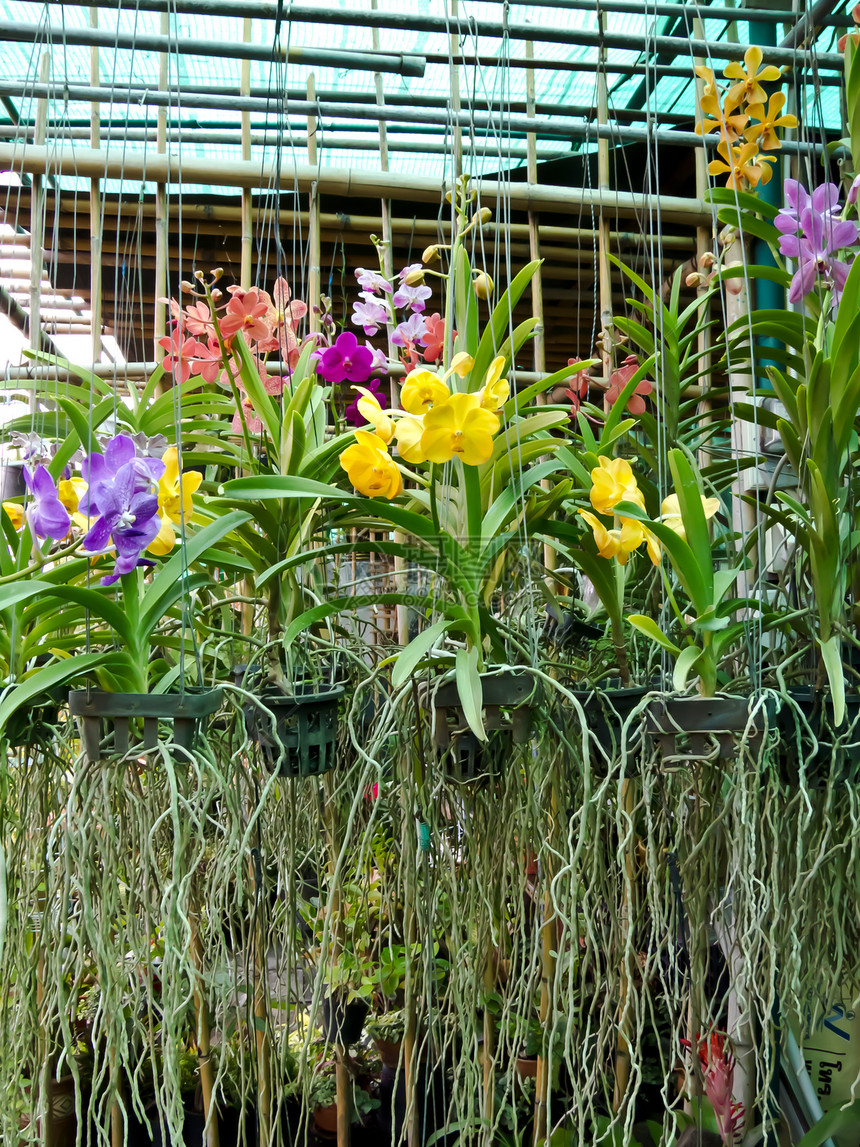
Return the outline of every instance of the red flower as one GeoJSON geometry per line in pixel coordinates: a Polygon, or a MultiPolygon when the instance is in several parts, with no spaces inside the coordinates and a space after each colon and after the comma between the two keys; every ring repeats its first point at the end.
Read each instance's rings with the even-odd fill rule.
{"type": "MultiPolygon", "coordinates": [[[[571,403],[571,418],[576,419],[582,402],[587,399],[591,380],[587,370],[582,370],[574,374],[569,380],[569,384],[565,392],[571,403]]],[[[573,358],[568,360],[568,365],[574,365],[583,360],[573,358]]]]}
{"type": "Polygon", "coordinates": [[[269,339],[273,336],[271,328],[265,320],[269,314],[270,306],[258,288],[243,289],[234,287],[230,288],[232,295],[220,323],[222,336],[228,338],[241,329],[247,337],[256,341],[269,339]]]}
{"type": "MultiPolygon", "coordinates": [[[[605,401],[613,407],[639,367],[638,357],[633,354],[627,356],[621,366],[610,374],[609,385],[605,395],[605,401]]],[[[650,381],[644,379],[639,382],[627,403],[626,410],[633,415],[638,415],[644,413],[646,406],[643,398],[652,393],[653,385],[650,381]]]]}
{"type": "MultiPolygon", "coordinates": [[[[424,347],[424,360],[429,363],[436,362],[439,358],[443,349],[445,330],[445,323],[443,318],[438,312],[425,318],[426,331],[420,340],[424,347]]],[[[452,335],[456,338],[456,331],[452,335]]]]}
{"type": "Polygon", "coordinates": [[[202,344],[192,337],[185,337],[181,328],[177,326],[170,336],[163,337],[157,341],[168,353],[161,363],[162,369],[166,372],[172,372],[175,379],[181,382],[187,381],[192,374],[200,373],[200,357],[206,355],[206,349],[202,344]]]}

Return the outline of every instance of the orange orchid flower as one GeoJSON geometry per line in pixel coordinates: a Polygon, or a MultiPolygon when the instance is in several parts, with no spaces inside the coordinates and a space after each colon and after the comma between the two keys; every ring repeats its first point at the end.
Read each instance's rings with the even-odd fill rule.
{"type": "Polygon", "coordinates": [[[753,44],[745,53],[743,66],[737,61],[730,62],[724,69],[724,77],[739,81],[729,89],[728,97],[736,107],[744,103],[764,103],[767,97],[762,84],[779,80],[781,75],[779,69],[773,65],[768,65],[760,69],[763,57],[762,50],[753,44]]]}
{"type": "Polygon", "coordinates": [[[769,165],[775,163],[775,157],[759,155],[756,142],[746,143],[739,147],[731,147],[722,141],[716,149],[723,160],[712,160],[708,167],[709,175],[719,175],[728,173],[729,177],[725,187],[742,190],[744,183],[755,186],[769,182],[773,172],[769,165]]]}
{"type": "Polygon", "coordinates": [[[753,103],[748,106],[749,118],[760,121],[747,127],[743,134],[748,143],[757,141],[760,150],[773,150],[782,148],[781,142],[776,132],[777,128],[792,128],[797,126],[797,118],[792,114],[780,115],[786,100],[785,94],[776,91],[771,97],[766,110],[764,103],[753,103]]]}

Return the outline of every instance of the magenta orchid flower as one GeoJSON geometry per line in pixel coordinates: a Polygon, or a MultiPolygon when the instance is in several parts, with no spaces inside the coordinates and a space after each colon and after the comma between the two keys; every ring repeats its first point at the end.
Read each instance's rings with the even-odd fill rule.
{"type": "Polygon", "coordinates": [[[856,222],[849,220],[841,220],[828,212],[821,212],[810,206],[800,212],[799,221],[800,234],[783,234],[778,243],[782,254],[797,259],[798,267],[792,279],[788,297],[789,302],[796,303],[811,293],[819,282],[832,290],[834,302],[838,302],[846,283],[851,264],[835,257],[835,253],[843,248],[857,243],[860,236],[856,222]]]}
{"type": "Polygon", "coordinates": [[[369,378],[373,368],[373,352],[366,346],[359,345],[356,337],[352,332],[346,331],[338,336],[333,345],[320,351],[317,372],[320,377],[329,382],[336,383],[346,380],[357,383],[363,383],[369,378]]]}
{"type": "Polygon", "coordinates": [[[71,525],[69,513],[60,501],[57,487],[50,473],[45,466],[40,464],[32,473],[27,466],[23,467],[23,477],[30,496],[26,511],[27,519],[33,533],[38,537],[60,540],[68,534],[71,525]]]}

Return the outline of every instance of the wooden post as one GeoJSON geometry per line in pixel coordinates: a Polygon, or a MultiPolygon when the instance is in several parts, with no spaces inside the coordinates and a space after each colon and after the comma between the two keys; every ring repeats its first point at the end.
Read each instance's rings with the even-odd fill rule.
{"type": "MultiPolygon", "coordinates": [[[[331,937],[331,965],[336,968],[342,943],[341,897],[339,885],[334,882],[340,845],[338,820],[334,797],[331,775],[326,773],[323,777],[323,797],[329,852],[329,869],[332,879],[329,908],[333,922],[331,937]]],[[[349,1072],[346,1062],[347,1051],[340,1042],[335,1045],[337,1114],[337,1147],[349,1147],[351,1136],[351,1092],[349,1072]]]]}
{"type": "Polygon", "coordinates": [[[191,932],[190,945],[191,962],[195,970],[194,1001],[197,1020],[197,1045],[204,1114],[208,1126],[206,1142],[208,1147],[219,1147],[220,1143],[217,1110],[213,1110],[214,1105],[214,1071],[210,1056],[211,1049],[209,1017],[206,996],[201,986],[203,959],[198,920],[196,913],[190,913],[189,922],[191,932]]]}

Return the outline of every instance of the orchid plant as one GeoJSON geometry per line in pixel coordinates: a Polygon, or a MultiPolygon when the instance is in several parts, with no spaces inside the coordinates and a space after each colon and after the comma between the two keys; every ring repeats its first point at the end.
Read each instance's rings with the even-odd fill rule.
{"type": "MultiPolygon", "coordinates": [[[[360,273],[365,296],[352,317],[376,327],[402,302],[413,314],[396,328],[411,368],[424,348],[424,366],[408,372],[397,405],[386,407],[369,387],[359,387],[356,408],[365,425],[336,447],[340,465],[355,493],[339,495],[343,507],[331,509],[328,526],[395,533],[392,540],[341,543],[318,550],[319,558],[346,552],[377,551],[417,563],[435,575],[435,592],[420,608],[431,623],[394,657],[393,684],[400,687],[422,662],[453,669],[471,730],[483,740],[481,674],[490,663],[527,656],[510,625],[494,610],[494,599],[506,569],[542,521],[550,520],[571,485],[556,454],[561,443],[550,434],[567,420],[563,412],[532,406],[535,397],[575,372],[573,365],[512,396],[507,373],[538,321],[531,317],[507,334],[510,315],[538,267],[532,262],[519,272],[480,330],[479,295],[488,289],[488,277],[472,271],[466,251],[466,237],[487,220],[487,210],[471,211],[474,195],[465,179],[460,182],[455,203],[457,223],[447,276],[421,264],[407,268],[397,293],[381,274],[360,273]],[[415,320],[429,295],[421,289],[424,279],[436,276],[446,285],[444,333],[415,320]],[[430,370],[427,352],[439,362],[430,370]],[[539,483],[555,480],[548,490],[539,483]]],[[[331,599],[298,615],[287,629],[285,641],[293,641],[311,625],[355,605],[352,597],[331,599]]],[[[415,599],[400,591],[379,597],[387,604],[415,605],[415,599]]],[[[297,494],[301,486],[291,479],[289,486],[297,494]]],[[[438,248],[424,254],[435,261],[438,248]]]]}

